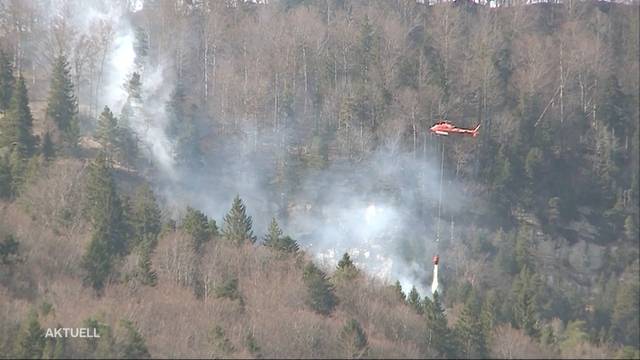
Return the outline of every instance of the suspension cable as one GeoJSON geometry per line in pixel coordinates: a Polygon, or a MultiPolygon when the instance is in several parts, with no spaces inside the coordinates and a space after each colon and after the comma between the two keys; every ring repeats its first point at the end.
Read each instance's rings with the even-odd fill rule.
{"type": "Polygon", "coordinates": [[[436,242],[439,242],[440,234],[440,224],[441,210],[442,202],[443,182],[444,160],[444,141],[442,141],[441,162],[440,175],[439,194],[438,207],[438,211],[436,227],[436,242]]]}

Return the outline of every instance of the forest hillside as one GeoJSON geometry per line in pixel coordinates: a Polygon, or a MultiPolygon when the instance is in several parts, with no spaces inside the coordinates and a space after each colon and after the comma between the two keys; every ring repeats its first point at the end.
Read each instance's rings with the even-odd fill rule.
{"type": "Polygon", "coordinates": [[[348,0],[214,1],[198,0],[0,0],[0,358],[640,358],[639,130],[640,126],[640,5],[637,1],[489,2],[352,1],[348,0]],[[431,126],[445,120],[461,128],[478,129],[477,136],[435,134],[431,126]],[[100,338],[52,337],[46,334],[68,328],[94,328],[100,338]]]}

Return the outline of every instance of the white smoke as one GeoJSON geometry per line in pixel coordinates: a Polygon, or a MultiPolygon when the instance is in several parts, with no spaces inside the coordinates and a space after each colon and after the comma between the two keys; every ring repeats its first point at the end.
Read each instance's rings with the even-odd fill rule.
{"type": "Polygon", "coordinates": [[[113,49],[109,57],[108,64],[105,74],[105,79],[103,87],[103,102],[107,105],[114,111],[118,111],[122,108],[126,101],[128,94],[124,85],[135,68],[135,56],[134,45],[135,37],[131,28],[127,25],[121,23],[125,21],[119,21],[115,23],[117,30],[113,43],[113,49]]]}
{"type": "MultiPolygon", "coordinates": [[[[136,69],[135,33],[129,19],[116,8],[107,6],[87,6],[84,10],[89,18],[110,22],[113,29],[113,40],[105,71],[102,101],[117,114],[126,102],[128,94],[124,85],[136,70],[142,70],[143,100],[129,124],[138,137],[144,155],[156,165],[158,172],[152,180],[170,212],[190,206],[197,208],[218,221],[222,219],[236,193],[241,196],[254,220],[254,233],[263,235],[272,216],[276,216],[286,232],[294,237],[302,247],[333,268],[344,252],[349,252],[357,265],[372,274],[391,283],[398,280],[407,293],[414,285],[421,294],[429,294],[428,285],[430,261],[435,252],[434,232],[435,214],[432,210],[438,198],[439,160],[416,159],[413,155],[400,153],[395,149],[382,149],[358,164],[334,162],[326,168],[301,175],[299,190],[294,194],[280,193],[273,184],[277,151],[250,146],[247,139],[228,139],[213,133],[218,147],[205,155],[207,165],[193,171],[178,169],[174,161],[174,145],[166,133],[167,119],[165,104],[174,85],[163,74],[172,67],[170,62],[156,61],[142,69],[136,69]],[[284,211],[286,216],[278,216],[284,211]]],[[[454,191],[445,196],[444,210],[453,211],[464,203],[460,192],[454,191]]],[[[281,143],[281,139],[294,137],[275,133],[273,140],[261,133],[261,142],[281,143]]],[[[143,1],[131,2],[130,12],[143,10],[143,1]]],[[[255,127],[239,130],[245,134],[255,134],[255,127]]]]}

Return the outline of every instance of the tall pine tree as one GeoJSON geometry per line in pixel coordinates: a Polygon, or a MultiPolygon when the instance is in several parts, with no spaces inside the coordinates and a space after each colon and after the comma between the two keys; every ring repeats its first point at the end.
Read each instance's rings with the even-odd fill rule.
{"type": "Polygon", "coordinates": [[[451,358],[455,356],[455,344],[453,335],[447,324],[446,315],[443,308],[437,291],[433,295],[433,300],[429,300],[428,297],[425,297],[424,306],[425,310],[424,310],[427,326],[426,342],[428,347],[434,349],[442,356],[451,358]]]}
{"type": "Polygon", "coordinates": [[[11,151],[17,151],[22,159],[31,156],[33,153],[35,142],[34,138],[32,134],[33,119],[29,105],[27,89],[25,84],[24,77],[20,74],[11,98],[10,104],[3,120],[0,124],[0,147],[7,147],[11,151]]]}
{"type": "Polygon", "coordinates": [[[481,320],[481,306],[478,298],[476,292],[472,290],[465,304],[461,314],[456,324],[455,329],[456,336],[459,341],[459,356],[466,358],[483,358],[487,357],[487,344],[483,324],[481,320]]]}
{"type": "Polygon", "coordinates": [[[535,337],[539,336],[538,311],[538,283],[536,275],[525,265],[515,279],[512,285],[513,307],[514,320],[517,327],[523,330],[530,336],[535,337]]]}
{"type": "Polygon", "coordinates": [[[98,141],[102,146],[107,156],[111,157],[115,149],[117,143],[118,127],[117,119],[110,110],[108,106],[105,106],[98,120],[96,133],[96,137],[98,141]]]}
{"type": "Polygon", "coordinates": [[[347,280],[351,280],[357,277],[359,273],[359,271],[351,259],[348,253],[344,253],[342,259],[338,263],[337,268],[334,274],[334,278],[337,279],[347,280]]]}
{"type": "MultiPolygon", "coordinates": [[[[420,296],[415,286],[413,286],[409,293],[407,297],[407,302],[418,314],[422,314],[424,310],[422,305],[421,304],[420,296]]],[[[425,300],[427,300],[426,297],[425,300]]]]}
{"type": "Polygon", "coordinates": [[[4,52],[0,49],[0,113],[5,112],[8,108],[11,100],[12,94],[14,87],[15,79],[13,75],[13,69],[10,57],[4,52]]]}
{"type": "Polygon", "coordinates": [[[263,241],[264,246],[277,251],[285,253],[293,253],[298,252],[299,248],[295,240],[288,236],[283,236],[283,233],[278,224],[275,218],[272,218],[272,222],[270,224],[268,232],[263,241]]]}
{"type": "Polygon", "coordinates": [[[311,261],[304,267],[303,277],[303,281],[307,290],[307,296],[306,303],[316,312],[323,315],[329,315],[333,310],[337,304],[337,300],[332,286],[328,280],[325,273],[317,267],[311,261]]]}
{"type": "Polygon", "coordinates": [[[78,109],[71,76],[71,72],[69,64],[65,55],[59,55],[56,59],[52,73],[50,89],[48,100],[47,112],[47,116],[52,119],[62,134],[65,141],[71,146],[75,146],[79,132],[77,115],[78,109]]]}
{"type": "Polygon", "coordinates": [[[143,244],[147,243],[152,250],[157,245],[157,239],[161,229],[161,212],[154,195],[149,185],[145,184],[138,188],[137,193],[134,199],[131,217],[130,221],[133,229],[134,239],[134,244],[143,244]]]}
{"type": "Polygon", "coordinates": [[[240,245],[248,241],[252,243],[256,242],[256,238],[253,234],[252,229],[252,218],[246,214],[246,208],[239,196],[237,195],[234,199],[230,210],[224,218],[224,223],[222,233],[225,239],[233,244],[240,245]]]}
{"type": "Polygon", "coordinates": [[[193,246],[194,250],[198,251],[203,244],[213,236],[217,235],[217,227],[215,222],[213,219],[209,220],[205,214],[200,211],[190,207],[187,207],[186,213],[182,221],[181,227],[189,234],[192,236],[193,246]]]}
{"type": "Polygon", "coordinates": [[[83,259],[83,267],[86,271],[85,281],[97,290],[102,289],[111,273],[113,264],[118,257],[125,254],[127,250],[126,235],[126,224],[124,219],[122,206],[117,194],[115,184],[110,173],[110,167],[104,154],[100,154],[95,161],[91,164],[87,188],[89,202],[87,211],[93,228],[91,241],[83,259]]]}

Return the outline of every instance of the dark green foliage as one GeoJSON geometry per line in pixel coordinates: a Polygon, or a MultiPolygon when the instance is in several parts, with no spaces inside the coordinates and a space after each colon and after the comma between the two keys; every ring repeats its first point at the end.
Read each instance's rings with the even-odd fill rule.
{"type": "Polygon", "coordinates": [[[104,286],[107,279],[111,273],[114,262],[118,257],[123,255],[128,251],[126,235],[127,229],[121,202],[117,194],[114,182],[110,173],[110,167],[104,154],[100,154],[91,164],[87,184],[88,201],[87,212],[93,228],[92,237],[82,263],[86,272],[85,281],[98,291],[104,286]]]}
{"type": "Polygon", "coordinates": [[[508,274],[513,275],[517,274],[519,269],[515,254],[515,237],[513,233],[505,233],[500,231],[496,234],[498,238],[497,241],[499,242],[498,251],[495,262],[496,267],[500,270],[508,274]]]}
{"type": "Polygon", "coordinates": [[[582,320],[577,320],[575,321],[571,321],[567,324],[566,328],[563,332],[562,337],[559,345],[561,349],[565,351],[569,351],[575,348],[579,345],[588,341],[588,335],[586,331],[586,322],[582,320]]]}
{"type": "Polygon", "coordinates": [[[139,73],[134,72],[125,85],[128,96],[126,101],[121,111],[120,117],[118,120],[116,135],[116,148],[119,160],[133,166],[138,158],[138,142],[136,137],[130,127],[130,123],[137,117],[143,116],[142,109],[142,85],[139,73]]]}
{"type": "Polygon", "coordinates": [[[459,317],[455,327],[455,331],[456,337],[459,343],[458,351],[460,356],[464,358],[486,358],[488,354],[488,346],[484,329],[481,317],[481,308],[477,294],[472,290],[459,317]]]}
{"type": "Polygon", "coordinates": [[[283,236],[283,233],[278,224],[275,218],[272,218],[272,222],[270,224],[268,233],[265,237],[263,241],[264,246],[280,252],[287,253],[295,253],[299,250],[299,246],[297,244],[295,240],[288,236],[283,236]]]}
{"type": "Polygon", "coordinates": [[[45,331],[41,328],[36,311],[32,311],[29,315],[16,338],[15,356],[18,358],[31,359],[41,359],[45,345],[45,331]]]}
{"type": "Polygon", "coordinates": [[[485,335],[485,338],[488,338],[491,332],[495,327],[500,319],[500,315],[499,313],[500,307],[498,303],[499,299],[494,290],[489,290],[486,294],[481,308],[480,319],[482,325],[482,329],[485,335]]]}
{"type": "Polygon", "coordinates": [[[8,108],[11,100],[12,94],[14,87],[15,79],[13,75],[13,65],[12,67],[10,56],[4,52],[5,51],[0,50],[0,113],[5,112],[8,108]]]}
{"type": "Polygon", "coordinates": [[[130,227],[129,234],[129,248],[135,248],[138,256],[138,268],[134,275],[145,285],[155,286],[157,282],[157,273],[153,270],[152,265],[151,256],[156,246],[161,229],[161,212],[152,191],[147,184],[143,184],[137,190],[135,198],[131,204],[131,208],[125,212],[130,227]]]}
{"type": "Polygon", "coordinates": [[[147,244],[150,250],[154,249],[157,243],[157,239],[161,230],[161,211],[158,205],[155,197],[151,189],[148,184],[144,184],[137,189],[136,195],[132,204],[131,215],[129,219],[133,232],[133,245],[143,244],[147,244]]]}
{"type": "Polygon", "coordinates": [[[188,207],[187,206],[186,214],[182,221],[182,228],[192,237],[194,249],[198,250],[201,246],[213,236],[217,235],[217,228],[213,219],[209,220],[206,215],[198,210],[188,207]]]}
{"type": "MultiPolygon", "coordinates": [[[[84,321],[83,322],[82,326],[89,329],[96,329],[96,331],[100,338],[86,338],[83,350],[88,354],[93,355],[87,357],[96,357],[98,358],[113,357],[115,350],[115,340],[113,336],[111,328],[109,325],[94,318],[89,318],[84,321]]],[[[94,330],[89,330],[92,334],[94,330]]]]}
{"type": "Polygon", "coordinates": [[[0,242],[0,265],[11,265],[16,263],[20,261],[19,250],[19,244],[13,235],[10,234],[3,237],[5,238],[0,242]]]}
{"type": "Polygon", "coordinates": [[[119,348],[119,357],[126,359],[138,359],[149,358],[151,357],[148,350],[144,339],[131,321],[126,320],[122,320],[121,325],[124,331],[124,336],[118,346],[119,348]]]}
{"type": "Polygon", "coordinates": [[[517,327],[523,330],[530,336],[535,337],[539,336],[538,309],[538,294],[540,286],[536,274],[530,271],[528,267],[524,266],[517,277],[514,279],[512,288],[513,304],[513,310],[514,320],[517,327]]]}
{"type": "Polygon", "coordinates": [[[524,267],[528,267],[529,269],[533,269],[533,265],[531,253],[530,254],[531,241],[530,239],[532,231],[526,227],[522,227],[518,232],[516,237],[515,252],[515,259],[518,270],[522,270],[524,267]]]}
{"type": "Polygon", "coordinates": [[[151,245],[146,242],[137,247],[138,259],[137,270],[134,275],[138,278],[143,285],[154,286],[157,284],[158,275],[156,271],[152,268],[151,253],[152,255],[151,245]]]}
{"type": "Polygon", "coordinates": [[[57,56],[54,65],[51,76],[51,82],[48,100],[47,111],[48,118],[53,120],[56,125],[63,135],[64,138],[69,145],[75,146],[79,134],[78,119],[77,117],[78,107],[74,91],[73,83],[71,77],[71,71],[66,56],[61,54],[57,56]]]}
{"type": "Polygon", "coordinates": [[[407,297],[407,302],[418,314],[422,314],[424,310],[422,304],[421,298],[415,286],[413,286],[407,297]]]}
{"type": "Polygon", "coordinates": [[[359,275],[359,271],[352,261],[348,254],[349,253],[344,253],[342,258],[339,262],[336,270],[334,274],[334,278],[341,280],[351,280],[355,278],[359,275]]]}
{"type": "Polygon", "coordinates": [[[334,293],[334,290],[331,284],[328,280],[325,273],[314,265],[311,261],[304,267],[303,277],[303,281],[307,290],[306,303],[316,312],[323,315],[329,315],[333,310],[337,304],[337,299],[334,293]]]}
{"type": "Polygon", "coordinates": [[[354,319],[351,319],[346,322],[339,335],[340,344],[344,352],[343,356],[346,358],[361,358],[366,356],[368,342],[366,334],[358,321],[354,319]]]}
{"type": "Polygon", "coordinates": [[[103,149],[107,156],[111,157],[117,145],[118,125],[118,121],[109,108],[105,106],[98,119],[96,134],[97,141],[101,144],[103,149]]]}
{"type": "Polygon", "coordinates": [[[261,357],[260,352],[260,348],[253,334],[249,333],[246,337],[245,339],[245,343],[248,351],[256,358],[260,358],[261,357]]]}
{"type": "Polygon", "coordinates": [[[541,165],[544,159],[542,151],[540,149],[533,147],[535,148],[531,148],[526,158],[525,165],[525,171],[530,180],[534,182],[539,180],[541,169],[541,165]]]}
{"type": "Polygon", "coordinates": [[[0,156],[0,197],[5,199],[10,198],[13,194],[12,187],[12,183],[11,170],[8,156],[0,156]]]}
{"type": "Polygon", "coordinates": [[[49,161],[53,159],[55,155],[55,148],[49,132],[48,130],[44,135],[42,142],[41,150],[41,154],[46,161],[49,161]]]}
{"type": "Polygon", "coordinates": [[[554,333],[553,328],[549,325],[547,325],[542,328],[540,338],[540,343],[545,346],[550,348],[556,345],[557,341],[557,339],[554,333]]]}
{"type": "Polygon", "coordinates": [[[231,209],[224,218],[224,223],[222,233],[225,239],[231,243],[238,245],[241,245],[247,242],[253,243],[257,240],[252,231],[252,218],[246,214],[246,208],[239,196],[236,196],[233,201],[231,209]]]}
{"type": "Polygon", "coordinates": [[[231,300],[240,300],[242,303],[242,297],[238,288],[238,279],[234,277],[226,280],[220,285],[215,288],[215,296],[219,298],[227,298],[231,300]]]}
{"type": "Polygon", "coordinates": [[[402,287],[399,281],[395,281],[397,282],[393,285],[393,289],[397,296],[399,300],[404,301],[402,302],[406,301],[406,296],[403,291],[402,288],[402,287]]]}
{"type": "Polygon", "coordinates": [[[451,358],[456,356],[455,349],[456,351],[455,340],[452,331],[448,328],[446,316],[437,291],[433,295],[433,300],[428,299],[428,297],[425,297],[424,315],[427,324],[426,343],[428,347],[435,350],[442,356],[451,358]]]}
{"type": "Polygon", "coordinates": [[[82,265],[86,273],[84,280],[96,290],[100,290],[105,286],[107,279],[111,273],[114,260],[114,256],[110,251],[110,247],[106,233],[103,228],[102,230],[93,235],[82,261],[82,265]]]}
{"type": "Polygon", "coordinates": [[[283,235],[283,233],[274,217],[271,222],[269,226],[268,232],[263,241],[263,244],[268,247],[273,247],[283,235]]]}
{"type": "Polygon", "coordinates": [[[178,81],[170,98],[165,107],[169,118],[167,133],[175,142],[175,159],[178,164],[190,167],[195,167],[202,164],[202,154],[198,145],[198,137],[195,120],[198,113],[198,108],[194,105],[189,105],[186,98],[185,89],[181,81],[178,81]]]}
{"type": "Polygon", "coordinates": [[[638,310],[640,307],[640,284],[633,281],[628,281],[619,285],[615,297],[615,303],[612,318],[612,325],[611,329],[613,337],[622,344],[633,346],[637,348],[640,347],[640,317],[638,310]]]}
{"type": "Polygon", "coordinates": [[[181,133],[182,127],[186,117],[187,109],[187,101],[184,87],[181,81],[178,81],[165,107],[168,117],[167,135],[172,138],[176,137],[181,133]]]}
{"type": "Polygon", "coordinates": [[[230,340],[226,336],[224,330],[220,326],[216,325],[212,330],[209,335],[210,342],[212,343],[214,350],[214,355],[222,355],[222,357],[227,356],[236,350],[230,340]]]}
{"type": "Polygon", "coordinates": [[[9,151],[14,152],[21,158],[25,158],[30,156],[34,153],[35,140],[32,134],[33,123],[33,119],[29,105],[27,90],[23,76],[20,74],[11,98],[8,108],[4,117],[0,123],[0,148],[6,147],[9,151]]]}

